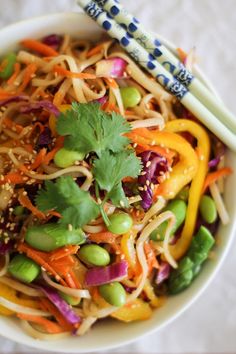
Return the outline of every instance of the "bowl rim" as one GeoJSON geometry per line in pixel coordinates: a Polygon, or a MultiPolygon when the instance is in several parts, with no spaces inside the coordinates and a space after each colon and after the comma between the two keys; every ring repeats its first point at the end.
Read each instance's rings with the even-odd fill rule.
{"type": "MultiPolygon", "coordinates": [[[[88,348],[81,351],[79,348],[67,348],[67,353],[79,353],[96,352],[102,350],[106,350],[115,349],[132,343],[139,339],[158,331],[177,319],[182,314],[201,296],[218,272],[224,262],[234,238],[236,231],[236,218],[231,221],[230,230],[227,241],[217,263],[211,271],[202,286],[197,289],[191,299],[175,311],[174,315],[170,316],[160,324],[146,329],[137,339],[136,335],[131,335],[129,339],[121,341],[123,343],[116,343],[102,346],[101,348],[95,349],[88,348]]],[[[7,26],[0,28],[0,33],[1,35],[10,30],[16,29],[23,24],[30,24],[38,21],[39,22],[45,20],[54,19],[64,21],[69,18],[82,16],[88,18],[83,12],[60,12],[46,15],[32,17],[19,21],[13,23],[7,26]]],[[[11,333],[7,333],[1,334],[2,337],[33,348],[50,351],[54,351],[54,348],[45,349],[45,345],[42,344],[48,341],[33,341],[29,344],[24,339],[18,338],[16,339],[11,337],[11,333]]],[[[214,93],[218,100],[222,101],[216,90],[207,77],[196,64],[194,71],[207,88],[214,93]]],[[[176,48],[173,43],[157,33],[158,38],[176,54],[177,54],[176,48]]],[[[56,348],[57,352],[65,352],[64,348],[56,348]]]]}

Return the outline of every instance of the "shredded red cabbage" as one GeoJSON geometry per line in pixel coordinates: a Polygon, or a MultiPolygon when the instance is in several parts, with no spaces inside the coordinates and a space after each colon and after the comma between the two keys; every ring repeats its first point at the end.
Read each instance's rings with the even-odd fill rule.
{"type": "Polygon", "coordinates": [[[41,133],[40,134],[37,141],[36,146],[36,147],[40,149],[44,147],[47,148],[52,142],[52,138],[50,129],[47,127],[45,127],[43,132],[41,133]]]}
{"type": "Polygon", "coordinates": [[[81,321],[81,319],[73,310],[67,303],[67,302],[62,299],[56,291],[48,286],[44,285],[42,287],[42,285],[39,287],[42,291],[48,298],[57,308],[64,317],[68,322],[74,325],[80,323],[81,321]]]}
{"type": "Polygon", "coordinates": [[[95,267],[88,270],[85,277],[85,282],[87,286],[96,286],[109,283],[115,281],[121,280],[127,276],[128,265],[126,261],[125,260],[121,261],[121,262],[106,266],[107,267],[95,267]]]}
{"type": "Polygon", "coordinates": [[[213,168],[217,167],[221,159],[220,155],[219,157],[218,155],[217,157],[213,159],[210,161],[209,160],[208,166],[209,168],[213,168]]]}
{"type": "Polygon", "coordinates": [[[103,97],[96,100],[94,101],[100,103],[102,105],[106,103],[108,99],[108,97],[107,96],[103,96],[103,97]]]}
{"type": "Polygon", "coordinates": [[[62,42],[62,36],[56,34],[52,34],[47,36],[42,39],[42,43],[43,43],[51,47],[56,50],[58,50],[62,42]]]}
{"type": "Polygon", "coordinates": [[[168,163],[166,158],[152,151],[145,151],[139,155],[141,158],[143,164],[143,168],[141,173],[138,179],[138,185],[144,189],[140,193],[142,199],[141,204],[142,208],[146,211],[151,207],[153,199],[153,191],[150,184],[158,184],[158,177],[164,174],[168,171],[168,163]]]}
{"type": "Polygon", "coordinates": [[[124,77],[124,74],[127,66],[127,62],[121,58],[117,57],[113,57],[115,58],[111,58],[104,60],[99,61],[96,65],[96,75],[100,77],[105,77],[120,78],[124,77]]]}
{"type": "Polygon", "coordinates": [[[15,102],[28,101],[29,99],[29,97],[25,95],[15,95],[17,96],[13,96],[3,100],[0,100],[0,107],[5,106],[10,103],[15,102]]]}
{"type": "Polygon", "coordinates": [[[160,268],[158,270],[157,275],[155,281],[157,285],[161,284],[164,280],[168,279],[168,278],[170,274],[171,267],[170,267],[169,263],[165,262],[163,262],[160,264],[160,268]]]}
{"type": "Polygon", "coordinates": [[[9,240],[6,244],[3,240],[0,240],[0,255],[4,255],[12,250],[14,245],[14,241],[13,240],[9,240]]]}
{"type": "Polygon", "coordinates": [[[48,112],[55,115],[55,116],[59,116],[60,112],[56,106],[51,102],[47,100],[41,100],[43,101],[35,102],[31,102],[24,106],[20,107],[20,112],[23,113],[29,113],[43,109],[48,112]]]}

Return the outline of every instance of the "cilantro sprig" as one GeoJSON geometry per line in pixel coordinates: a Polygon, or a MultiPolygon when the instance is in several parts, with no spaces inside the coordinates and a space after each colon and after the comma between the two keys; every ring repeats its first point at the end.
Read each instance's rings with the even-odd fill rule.
{"type": "Polygon", "coordinates": [[[60,135],[65,136],[64,145],[66,149],[77,151],[86,155],[91,152],[95,152],[100,158],[103,151],[109,150],[113,152],[120,152],[129,142],[128,138],[122,135],[130,131],[130,125],[125,121],[123,117],[115,113],[114,112],[110,115],[100,109],[100,105],[97,103],[84,104],[72,103],[72,109],[60,114],[57,125],[57,131],[60,135]]]}
{"type": "Polygon", "coordinates": [[[97,200],[101,203],[97,204],[91,196],[89,192],[82,191],[71,177],[61,177],[57,179],[55,183],[49,181],[45,182],[45,188],[40,190],[36,198],[36,203],[38,208],[43,211],[55,210],[61,213],[62,217],[59,222],[65,224],[70,224],[75,227],[81,227],[98,216],[100,211],[106,224],[109,225],[109,220],[104,210],[104,205],[107,200],[111,200],[114,205],[120,207],[128,207],[129,205],[122,186],[122,179],[126,177],[137,177],[141,169],[141,162],[136,156],[133,150],[129,145],[129,140],[124,134],[130,131],[130,126],[124,118],[120,115],[115,113],[109,114],[101,110],[99,104],[95,103],[84,104],[72,103],[72,109],[60,114],[57,124],[57,131],[60,135],[65,137],[64,143],[64,147],[69,150],[76,151],[86,155],[91,153],[90,160],[95,181],[95,188],[97,200]],[[104,196],[102,202],[100,202],[100,197],[101,191],[104,196]]]}
{"type": "Polygon", "coordinates": [[[51,181],[45,181],[45,188],[40,190],[39,191],[36,197],[36,202],[37,206],[41,211],[46,212],[51,210],[55,210],[60,213],[62,217],[59,222],[66,225],[71,224],[75,228],[81,227],[90,221],[98,216],[100,211],[99,207],[96,203],[91,197],[89,192],[81,190],[73,179],[73,178],[69,176],[65,176],[57,179],[55,183],[51,181]]]}

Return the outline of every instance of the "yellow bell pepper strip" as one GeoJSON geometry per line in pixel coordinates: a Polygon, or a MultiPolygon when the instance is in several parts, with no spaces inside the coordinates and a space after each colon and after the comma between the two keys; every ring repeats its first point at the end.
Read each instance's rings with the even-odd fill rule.
{"type": "Polygon", "coordinates": [[[164,148],[170,149],[176,151],[179,155],[179,161],[175,164],[169,177],[164,180],[159,186],[154,194],[155,196],[160,195],[167,199],[172,199],[179,193],[182,188],[191,182],[195,175],[197,171],[198,167],[198,157],[195,151],[192,147],[184,138],[179,135],[169,131],[151,131],[145,128],[140,128],[134,130],[126,135],[129,137],[132,142],[137,143],[141,140],[144,143],[146,140],[146,145],[150,145],[150,151],[153,145],[159,145],[164,148]]]}
{"type": "Polygon", "coordinates": [[[137,258],[134,243],[135,237],[137,236],[137,232],[133,229],[131,229],[128,233],[124,234],[121,239],[121,250],[125,257],[125,259],[128,263],[129,267],[128,270],[129,276],[137,275],[138,276],[141,272],[141,268],[137,258]]]}
{"type": "Polygon", "coordinates": [[[155,308],[161,306],[163,302],[163,299],[161,297],[157,297],[156,295],[149,279],[146,279],[146,281],[143,290],[150,301],[150,305],[155,308]]]}
{"type": "MultiPolygon", "coordinates": [[[[56,125],[57,119],[55,115],[53,114],[51,114],[49,118],[49,127],[53,136],[56,136],[57,134],[56,129],[56,125]]],[[[71,105],[67,104],[63,104],[65,105],[60,105],[58,108],[61,113],[62,111],[62,113],[67,111],[67,110],[71,109],[71,105]]]]}
{"type": "Polygon", "coordinates": [[[172,255],[176,260],[180,259],[187,251],[191,242],[195,227],[200,200],[204,184],[208,170],[208,165],[210,153],[210,140],[208,135],[205,129],[197,123],[190,120],[182,119],[178,119],[167,123],[165,129],[169,132],[173,133],[188,132],[197,139],[197,146],[196,150],[198,155],[199,163],[196,175],[193,178],[189,192],[188,206],[187,211],[185,222],[181,236],[177,243],[169,248],[172,255]]]}
{"type": "MultiPolygon", "coordinates": [[[[17,294],[15,290],[6,285],[2,283],[1,282],[0,291],[0,297],[2,297],[10,301],[22,306],[34,308],[36,309],[39,308],[37,301],[31,300],[29,297],[29,299],[25,296],[21,298],[17,296],[17,294]]],[[[10,316],[14,314],[14,312],[2,306],[0,306],[0,315],[10,316]]]]}
{"type": "Polygon", "coordinates": [[[111,314],[111,317],[124,322],[129,322],[136,321],[145,320],[149,319],[152,315],[152,310],[149,304],[140,299],[137,299],[120,308],[116,311],[111,314]]]}

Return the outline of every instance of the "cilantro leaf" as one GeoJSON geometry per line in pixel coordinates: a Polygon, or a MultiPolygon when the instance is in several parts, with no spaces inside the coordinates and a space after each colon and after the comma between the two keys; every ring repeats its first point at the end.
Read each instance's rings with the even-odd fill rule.
{"type": "Polygon", "coordinates": [[[41,189],[38,193],[36,197],[36,204],[38,208],[42,211],[46,212],[53,209],[59,212],[62,216],[59,223],[66,224],[70,224],[76,228],[81,227],[99,215],[99,207],[91,197],[89,192],[81,190],[75,182],[72,177],[68,176],[57,178],[55,183],[48,181],[45,182],[45,189],[41,189]]]}
{"type": "Polygon", "coordinates": [[[100,109],[100,105],[98,103],[80,104],[74,102],[72,105],[72,109],[60,114],[57,125],[57,131],[60,135],[65,136],[65,140],[64,144],[65,148],[87,154],[91,152],[95,152],[100,157],[103,151],[108,149],[113,152],[119,152],[129,143],[129,139],[122,135],[130,131],[130,126],[121,115],[114,113],[110,115],[100,109]]]}
{"type": "Polygon", "coordinates": [[[140,172],[141,168],[141,163],[134,153],[127,150],[125,150],[116,154],[113,154],[108,151],[103,152],[102,156],[94,161],[94,165],[93,172],[95,178],[98,184],[100,189],[105,190],[109,193],[109,197],[112,198],[112,202],[116,205],[120,205],[120,200],[122,200],[127,206],[127,199],[125,199],[125,195],[121,183],[122,179],[127,176],[132,177],[137,177],[140,172]],[[118,198],[120,198],[119,203],[118,202],[118,198]]]}
{"type": "Polygon", "coordinates": [[[109,196],[110,199],[115,206],[120,206],[128,208],[129,205],[128,200],[126,196],[122,187],[122,183],[121,182],[118,184],[110,191],[109,196]]]}

